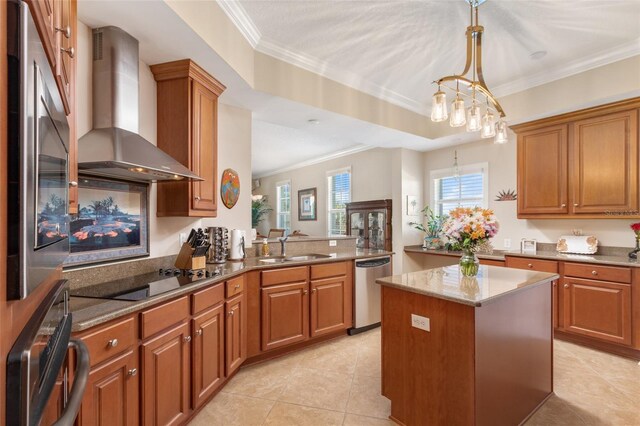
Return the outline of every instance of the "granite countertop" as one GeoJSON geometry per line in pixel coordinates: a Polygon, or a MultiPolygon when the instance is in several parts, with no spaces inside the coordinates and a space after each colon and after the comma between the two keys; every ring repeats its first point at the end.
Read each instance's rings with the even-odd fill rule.
{"type": "MultiPolygon", "coordinates": [[[[538,250],[536,254],[524,253],[518,250],[511,251],[495,250],[492,254],[484,253],[477,253],[477,257],[481,259],[501,260],[505,260],[505,256],[512,256],[542,259],[560,261],[570,261],[608,265],[617,266],[636,267],[640,267],[638,260],[629,259],[626,254],[595,254],[591,255],[573,254],[565,254],[550,250],[538,250]]],[[[430,249],[425,249],[418,245],[413,246],[405,246],[404,251],[408,253],[416,253],[451,256],[460,256],[461,252],[448,251],[443,249],[434,250],[430,249]]]]}
{"type": "Polygon", "coordinates": [[[480,307],[502,296],[519,291],[523,288],[543,284],[559,278],[557,274],[491,266],[481,265],[477,277],[465,277],[461,275],[458,265],[449,266],[420,271],[378,279],[376,282],[381,285],[447,300],[475,307],[480,307]]]}
{"type": "MultiPolygon", "coordinates": [[[[73,317],[72,332],[78,332],[129,314],[194,291],[203,288],[222,282],[248,271],[326,263],[344,260],[351,260],[390,255],[394,253],[381,250],[373,250],[357,249],[353,252],[332,254],[331,257],[304,261],[288,261],[283,263],[267,264],[260,262],[260,258],[248,258],[241,262],[229,262],[219,265],[207,265],[207,271],[214,272],[217,268],[222,274],[208,279],[203,279],[168,292],[139,301],[126,301],[88,297],[81,297],[71,296],[70,301],[70,308],[73,317]]],[[[124,279],[82,287],[82,291],[87,294],[91,294],[92,289],[97,291],[105,285],[109,285],[113,293],[117,293],[119,287],[126,287],[136,283],[143,285],[159,278],[157,273],[146,273],[148,274],[135,275],[124,279]]]]}

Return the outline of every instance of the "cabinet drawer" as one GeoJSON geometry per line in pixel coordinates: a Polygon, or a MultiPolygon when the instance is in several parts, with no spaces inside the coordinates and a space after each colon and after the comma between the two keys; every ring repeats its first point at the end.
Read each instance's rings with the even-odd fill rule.
{"type": "Polygon", "coordinates": [[[195,293],[191,295],[192,305],[192,314],[196,314],[208,308],[215,306],[224,300],[224,286],[222,282],[213,286],[195,293]]]}
{"type": "Polygon", "coordinates": [[[339,276],[343,276],[347,274],[347,262],[338,262],[332,263],[319,265],[315,265],[310,267],[311,279],[314,280],[319,279],[339,276]]]}
{"type": "Polygon", "coordinates": [[[266,286],[275,285],[293,282],[307,281],[308,269],[305,265],[301,267],[284,268],[275,270],[263,271],[261,274],[261,282],[262,286],[266,286]]]}
{"type": "Polygon", "coordinates": [[[89,349],[91,366],[95,366],[103,361],[119,354],[137,344],[135,321],[134,317],[130,317],[105,327],[101,327],[81,337],[81,339],[89,349]]]}
{"type": "Polygon", "coordinates": [[[504,261],[489,259],[480,259],[480,264],[483,265],[494,266],[503,267],[505,266],[505,262],[504,261]]]}
{"type": "Polygon", "coordinates": [[[605,266],[589,264],[569,263],[565,263],[564,275],[567,276],[592,279],[597,280],[618,282],[623,283],[631,283],[631,272],[630,268],[605,266]]]}
{"type": "Polygon", "coordinates": [[[541,272],[558,273],[558,261],[553,261],[529,258],[511,257],[507,256],[505,263],[507,267],[522,269],[532,270],[541,272]]]}
{"type": "Polygon", "coordinates": [[[228,298],[240,293],[244,291],[244,276],[241,276],[230,280],[226,282],[226,297],[228,298]]]}
{"type": "Polygon", "coordinates": [[[189,315],[189,300],[187,295],[181,298],[161,305],[145,311],[141,313],[141,338],[145,339],[173,325],[184,321],[189,315]]]}

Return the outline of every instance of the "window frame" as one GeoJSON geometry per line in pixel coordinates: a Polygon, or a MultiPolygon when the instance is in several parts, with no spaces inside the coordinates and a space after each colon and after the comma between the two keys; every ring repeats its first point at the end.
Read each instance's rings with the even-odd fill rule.
{"type": "Polygon", "coordinates": [[[280,219],[281,215],[288,214],[289,221],[289,227],[293,226],[292,225],[292,218],[291,214],[292,206],[292,190],[291,179],[277,182],[276,183],[276,228],[280,229],[284,229],[287,234],[292,231],[285,226],[281,226],[280,219]],[[281,212],[281,205],[280,188],[286,185],[289,187],[289,212],[281,212]]]}
{"type": "Polygon", "coordinates": [[[327,212],[326,223],[327,237],[338,237],[348,235],[348,231],[346,228],[346,207],[343,209],[331,209],[331,195],[332,193],[329,181],[330,178],[338,175],[348,173],[349,175],[349,203],[352,199],[353,175],[351,166],[349,166],[331,170],[326,172],[326,184],[327,190],[326,195],[327,205],[326,212],[327,212]],[[345,234],[331,234],[331,216],[333,212],[344,212],[345,218],[345,234]]]}
{"type": "MultiPolygon", "coordinates": [[[[489,208],[489,162],[480,162],[457,167],[459,176],[469,174],[482,173],[483,177],[483,192],[482,201],[480,207],[485,208],[489,208]]],[[[430,173],[430,180],[429,180],[431,196],[431,205],[435,213],[439,215],[441,200],[436,199],[438,196],[435,183],[436,180],[448,177],[453,177],[455,170],[454,166],[449,168],[433,170],[430,173]]],[[[477,198],[468,198],[464,199],[460,198],[459,199],[449,200],[447,201],[455,201],[459,202],[467,200],[473,200],[477,198]]]]}

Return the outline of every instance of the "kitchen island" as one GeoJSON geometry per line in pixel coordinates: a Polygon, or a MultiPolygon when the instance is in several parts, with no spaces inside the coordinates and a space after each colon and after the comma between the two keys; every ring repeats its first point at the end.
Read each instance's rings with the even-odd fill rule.
{"type": "Polygon", "coordinates": [[[464,425],[513,425],[523,423],[553,392],[553,374],[552,281],[559,277],[555,274],[482,265],[477,278],[462,277],[456,265],[383,278],[377,281],[382,287],[382,394],[391,400],[391,419],[407,426],[428,424],[433,425],[457,424],[464,425]]]}

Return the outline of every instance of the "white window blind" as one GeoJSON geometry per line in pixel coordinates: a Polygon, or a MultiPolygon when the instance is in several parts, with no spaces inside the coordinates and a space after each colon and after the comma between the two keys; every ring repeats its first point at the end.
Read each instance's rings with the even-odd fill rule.
{"type": "Polygon", "coordinates": [[[432,186],[434,197],[433,196],[434,209],[438,215],[446,215],[453,209],[460,207],[472,207],[479,206],[484,208],[488,208],[488,178],[488,165],[485,163],[461,167],[456,177],[454,169],[450,169],[435,171],[431,173],[432,186]]]}
{"type": "Polygon", "coordinates": [[[328,184],[328,236],[335,236],[346,235],[346,204],[351,201],[351,170],[349,168],[328,172],[327,180],[328,184]]]}
{"type": "Polygon", "coordinates": [[[277,191],[277,228],[286,230],[287,235],[291,232],[291,185],[290,181],[276,183],[277,191]]]}

